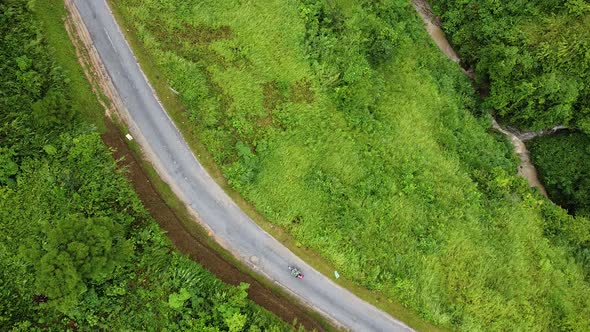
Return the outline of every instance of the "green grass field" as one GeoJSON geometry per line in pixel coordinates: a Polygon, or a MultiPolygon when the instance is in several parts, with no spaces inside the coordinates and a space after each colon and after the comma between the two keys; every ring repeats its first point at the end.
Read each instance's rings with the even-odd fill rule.
{"type": "MultiPolygon", "coordinates": [[[[587,219],[574,219],[530,189],[516,174],[516,162],[506,142],[489,133],[489,118],[479,114],[476,97],[470,85],[457,66],[444,58],[430,41],[411,5],[405,1],[391,2],[279,0],[261,2],[124,0],[112,2],[149,57],[139,60],[153,65],[173,89],[179,92],[185,115],[175,117],[187,136],[204,144],[230,185],[271,222],[286,230],[300,245],[318,253],[347,278],[393,302],[399,302],[434,324],[461,330],[588,330],[590,287],[584,279],[588,272],[574,255],[585,239],[587,219]],[[574,223],[582,224],[579,238],[567,233],[574,223]]],[[[159,93],[167,89],[160,83],[159,93]]]]}

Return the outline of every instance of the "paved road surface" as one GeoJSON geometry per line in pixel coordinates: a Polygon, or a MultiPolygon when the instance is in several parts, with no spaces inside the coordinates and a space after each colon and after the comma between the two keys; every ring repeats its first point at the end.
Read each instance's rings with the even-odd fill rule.
{"type": "Polygon", "coordinates": [[[105,0],[73,0],[78,10],[102,61],[122,101],[130,119],[129,126],[162,177],[173,189],[197,214],[201,222],[213,232],[217,241],[241,260],[253,266],[255,270],[293,293],[300,299],[338,324],[355,331],[409,331],[408,327],[355,296],[309,266],[263,230],[244,213],[240,209],[211,178],[196,159],[155,96],[138,65],[108,7],[105,0]],[[299,266],[306,276],[303,281],[291,277],[287,268],[291,264],[299,266]]]}

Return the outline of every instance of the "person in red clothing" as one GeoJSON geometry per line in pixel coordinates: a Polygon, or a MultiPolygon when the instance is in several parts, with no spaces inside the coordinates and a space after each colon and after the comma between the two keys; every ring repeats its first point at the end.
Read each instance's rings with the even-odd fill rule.
{"type": "Polygon", "coordinates": [[[291,271],[291,275],[299,279],[303,279],[304,277],[300,270],[295,267],[291,266],[289,266],[289,270],[291,271]]]}

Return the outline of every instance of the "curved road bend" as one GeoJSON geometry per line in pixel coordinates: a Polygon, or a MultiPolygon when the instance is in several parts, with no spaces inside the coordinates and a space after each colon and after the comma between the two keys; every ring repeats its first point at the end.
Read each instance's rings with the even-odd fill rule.
{"type": "Polygon", "coordinates": [[[201,223],[215,234],[215,239],[225,248],[242,261],[251,265],[254,270],[272,280],[321,313],[336,324],[355,331],[410,331],[411,329],[333,282],[305,263],[262,229],[243,212],[225,193],[198,162],[159,102],[137,63],[105,0],[74,0],[75,6],[79,12],[97,51],[122,101],[128,116],[129,126],[160,175],[198,216],[201,223]],[[303,281],[291,277],[287,268],[290,263],[299,266],[306,275],[303,281]]]}

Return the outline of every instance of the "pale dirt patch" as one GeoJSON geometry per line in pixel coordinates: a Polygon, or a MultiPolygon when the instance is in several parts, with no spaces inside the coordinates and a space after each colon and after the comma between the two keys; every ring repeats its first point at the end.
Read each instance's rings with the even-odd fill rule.
{"type": "Polygon", "coordinates": [[[519,137],[505,129],[500,126],[494,118],[492,124],[493,128],[498,131],[509,137],[514,148],[514,152],[519,156],[521,162],[518,168],[518,175],[524,178],[528,181],[530,187],[534,187],[540,190],[540,191],[544,196],[548,197],[547,193],[544,187],[540,181],[536,169],[530,159],[530,154],[526,147],[524,143],[519,137]]]}
{"type": "Polygon", "coordinates": [[[123,106],[119,97],[107,74],[97,53],[92,44],[90,36],[78,12],[75,8],[72,0],[65,0],[65,4],[67,15],[65,21],[65,28],[75,48],[77,57],[85,75],[91,86],[92,90],[97,97],[98,101],[105,110],[105,114],[109,117],[113,116],[117,116],[117,109],[121,109],[123,106]]]}

